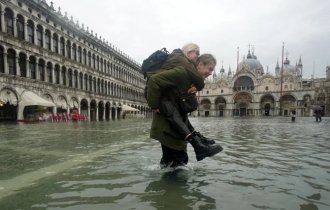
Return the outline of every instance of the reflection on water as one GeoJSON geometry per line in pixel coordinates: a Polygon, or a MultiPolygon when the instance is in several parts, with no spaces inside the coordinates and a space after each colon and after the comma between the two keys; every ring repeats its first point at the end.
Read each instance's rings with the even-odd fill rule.
{"type": "Polygon", "coordinates": [[[289,118],[238,118],[234,119],[212,118],[191,118],[194,126],[206,136],[217,139],[224,148],[223,153],[196,163],[193,148],[188,148],[190,160],[188,166],[173,170],[167,169],[161,170],[158,164],[161,151],[158,143],[148,138],[150,121],[145,119],[104,122],[24,124],[0,124],[0,209],[50,209],[83,210],[134,209],[279,209],[321,210],[330,209],[330,139],[330,119],[325,118],[321,123],[316,123],[313,118],[298,118],[296,123],[291,123],[289,118]]]}

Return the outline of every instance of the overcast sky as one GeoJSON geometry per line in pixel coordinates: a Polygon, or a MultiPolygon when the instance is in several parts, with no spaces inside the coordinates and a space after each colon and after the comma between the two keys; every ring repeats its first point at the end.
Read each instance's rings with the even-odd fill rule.
{"type": "Polygon", "coordinates": [[[239,61],[247,54],[250,45],[254,47],[254,52],[266,72],[268,66],[269,72],[274,74],[277,60],[281,66],[282,52],[282,43],[284,42],[285,51],[292,65],[295,65],[301,55],[303,66],[303,78],[310,78],[314,71],[317,78],[325,77],[326,66],[330,64],[330,0],[324,0],[93,0],[52,0],[55,8],[61,7],[62,14],[66,12],[81,24],[101,36],[140,64],[149,54],[158,49],[165,47],[170,51],[182,47],[185,43],[192,42],[197,43],[201,49],[201,53],[211,53],[217,58],[218,64],[216,68],[219,73],[222,63],[227,73],[229,65],[234,72],[237,65],[237,47],[239,47],[239,61]]]}

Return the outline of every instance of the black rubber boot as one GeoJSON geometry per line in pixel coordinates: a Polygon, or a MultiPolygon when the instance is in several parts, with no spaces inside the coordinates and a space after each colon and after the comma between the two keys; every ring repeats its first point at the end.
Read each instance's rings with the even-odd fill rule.
{"type": "Polygon", "coordinates": [[[200,138],[194,135],[190,135],[187,140],[193,147],[195,152],[197,161],[200,161],[207,157],[209,157],[213,156],[218,153],[222,151],[224,149],[219,145],[215,144],[213,145],[209,145],[203,144],[200,138]]]}
{"type": "Polygon", "coordinates": [[[202,135],[201,133],[197,132],[193,132],[193,134],[201,139],[202,143],[208,145],[212,145],[216,143],[213,139],[210,139],[202,135]]]}

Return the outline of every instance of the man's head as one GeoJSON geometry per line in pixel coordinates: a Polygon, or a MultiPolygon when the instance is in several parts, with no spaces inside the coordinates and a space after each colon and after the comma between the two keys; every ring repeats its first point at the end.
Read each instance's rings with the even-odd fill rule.
{"type": "Polygon", "coordinates": [[[214,56],[210,54],[204,54],[200,56],[199,56],[197,60],[197,70],[200,75],[205,79],[206,78],[212,74],[215,68],[216,64],[216,60],[214,56]]]}

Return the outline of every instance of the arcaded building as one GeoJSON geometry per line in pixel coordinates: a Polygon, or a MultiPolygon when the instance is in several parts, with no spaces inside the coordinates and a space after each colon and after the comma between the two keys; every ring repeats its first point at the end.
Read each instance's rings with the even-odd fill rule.
{"type": "Polygon", "coordinates": [[[0,2],[0,120],[21,120],[32,117],[41,112],[64,113],[69,114],[74,111],[84,115],[90,120],[119,119],[127,112],[133,115],[145,116],[149,111],[144,97],[143,90],[146,82],[140,71],[140,65],[127,55],[116,48],[107,41],[85,26],[66,14],[62,14],[60,8],[55,9],[53,3],[48,4],[45,0],[6,0],[0,2]]]}
{"type": "Polygon", "coordinates": [[[211,79],[207,81],[204,89],[198,94],[199,104],[199,109],[192,115],[224,117],[247,116],[289,116],[291,111],[295,110],[297,116],[313,116],[313,109],[316,105],[322,107],[324,116],[330,116],[330,67],[325,67],[326,74],[326,78],[316,79],[306,79],[302,78],[303,72],[303,66],[302,59],[299,57],[293,66],[287,56],[284,60],[282,72],[282,64],[277,63],[275,70],[275,74],[270,73],[267,68],[266,72],[255,54],[249,50],[247,56],[238,64],[238,70],[234,74],[229,67],[227,71],[222,67],[219,71],[215,73],[211,79]]]}

